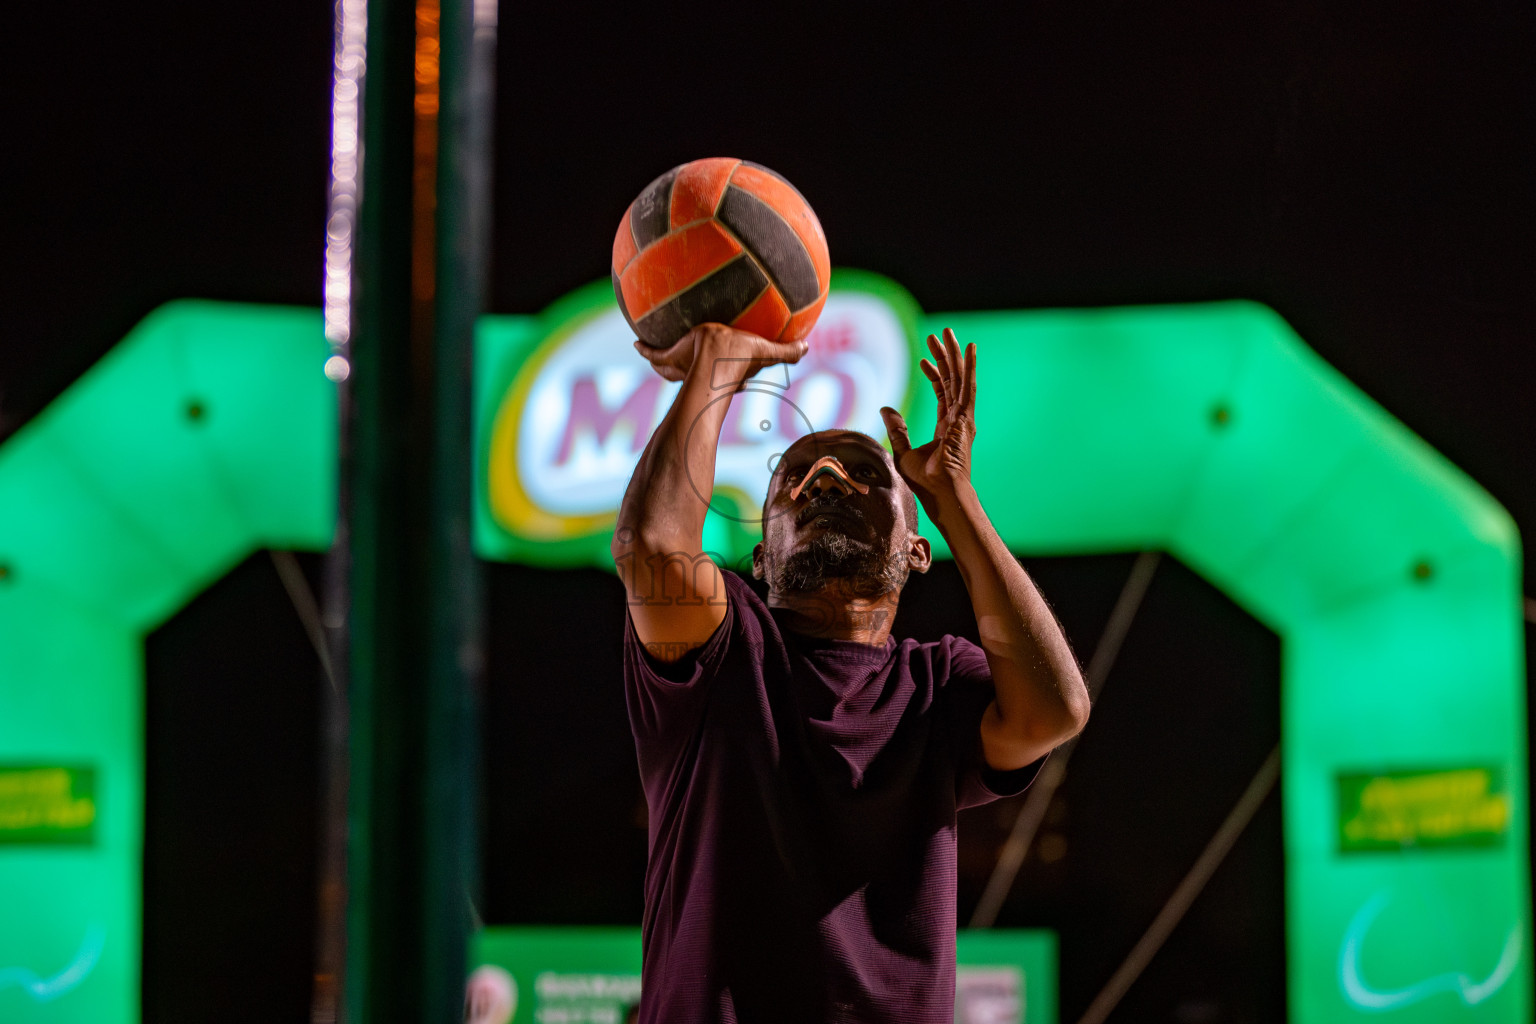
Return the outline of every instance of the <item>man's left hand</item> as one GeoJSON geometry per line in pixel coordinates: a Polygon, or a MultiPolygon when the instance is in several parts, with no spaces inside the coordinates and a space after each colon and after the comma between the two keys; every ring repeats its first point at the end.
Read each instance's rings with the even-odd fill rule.
{"type": "Polygon", "coordinates": [[[931,520],[938,521],[940,511],[970,482],[971,450],[976,431],[974,412],[976,388],[976,354],[974,342],[962,353],[953,329],[944,329],[942,344],[935,335],[929,335],[927,341],[936,363],[923,358],[919,365],[933,386],[939,406],[934,438],[920,447],[912,448],[905,421],[896,408],[881,407],[897,469],[923,506],[931,520]]]}

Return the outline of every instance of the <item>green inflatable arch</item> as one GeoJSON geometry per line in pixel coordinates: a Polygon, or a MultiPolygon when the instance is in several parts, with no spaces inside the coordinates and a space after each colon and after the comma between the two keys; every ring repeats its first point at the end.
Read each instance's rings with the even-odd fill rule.
{"type": "Polygon", "coordinates": [[[0,964],[0,1021],[123,1022],[139,1019],[141,858],[143,819],[143,638],[203,589],[259,548],[324,549],[334,532],[336,477],[336,390],[320,373],[321,323],[315,311],[180,302],[157,310],[41,415],[0,448],[0,964]]]}
{"type": "MultiPolygon", "coordinates": [[[[975,476],[998,529],[1014,550],[1047,555],[1163,548],[1191,566],[1282,637],[1283,792],[1291,1019],[1308,1024],[1346,1020],[1527,1022],[1532,1011],[1519,538],[1509,517],[1487,494],[1320,360],[1271,310],[1251,304],[922,316],[890,282],[844,273],[834,285],[898,305],[915,362],[925,333],[949,325],[982,353],[975,476]]],[[[131,1021],[138,1019],[142,794],[142,638],[256,548],[324,549],[334,528],[336,405],[318,311],[181,301],[159,310],[0,452],[0,1021],[131,1021]]],[[[481,329],[477,418],[484,439],[506,383],[568,319],[595,316],[611,302],[586,301],[541,318],[486,317],[481,329]]],[[[934,422],[933,396],[915,388],[905,411],[916,435],[934,422]]],[[[596,527],[572,559],[604,565],[606,530],[596,527]]],[[[747,554],[740,531],[717,530],[733,560],[747,554]]]]}

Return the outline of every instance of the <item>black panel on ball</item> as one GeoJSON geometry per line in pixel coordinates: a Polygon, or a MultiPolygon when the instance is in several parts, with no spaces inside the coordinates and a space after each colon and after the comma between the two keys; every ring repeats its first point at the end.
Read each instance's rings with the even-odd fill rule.
{"type": "Polygon", "coordinates": [[[669,346],[698,324],[708,322],[729,323],[747,309],[770,285],[768,277],[749,255],[743,254],[718,269],[643,318],[635,326],[638,334],[649,344],[659,347],[669,346]]]}
{"type": "Polygon", "coordinates": [[[638,249],[642,250],[668,232],[672,187],[678,169],[674,168],[651,183],[635,201],[631,214],[631,229],[638,249]]]}
{"type": "Polygon", "coordinates": [[[791,311],[803,309],[818,299],[821,291],[814,264],[799,237],[780,215],[755,195],[733,185],[727,188],[716,217],[735,233],[749,251],[760,260],[778,287],[791,311]]]}
{"type": "Polygon", "coordinates": [[[679,339],[690,329],[690,325],[683,319],[674,300],[660,306],[636,323],[632,323],[640,340],[654,347],[668,347],[679,339]]]}
{"type": "Polygon", "coordinates": [[[769,279],[749,255],[743,254],[720,268],[672,300],[683,318],[690,326],[708,322],[729,323],[747,309],[750,305],[769,285],[769,279]]]}
{"type": "Polygon", "coordinates": [[[630,327],[638,332],[635,322],[631,316],[624,298],[617,271],[611,271],[611,275],[615,297],[619,310],[630,327]]]}

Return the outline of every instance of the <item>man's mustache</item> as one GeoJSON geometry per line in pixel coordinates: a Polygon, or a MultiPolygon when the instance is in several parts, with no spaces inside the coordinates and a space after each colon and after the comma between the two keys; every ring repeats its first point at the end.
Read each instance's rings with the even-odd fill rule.
{"type": "Polygon", "coordinates": [[[803,525],[815,516],[825,512],[830,512],[848,515],[862,522],[865,518],[863,512],[856,507],[841,500],[830,496],[818,496],[812,498],[800,511],[796,517],[796,525],[803,525]]]}

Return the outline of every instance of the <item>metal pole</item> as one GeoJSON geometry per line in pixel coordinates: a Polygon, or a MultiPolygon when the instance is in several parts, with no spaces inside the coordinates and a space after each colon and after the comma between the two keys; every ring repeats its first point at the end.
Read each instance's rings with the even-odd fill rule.
{"type": "MultiPolygon", "coordinates": [[[[1040,771],[1018,813],[986,887],[968,924],[975,929],[991,928],[1014,882],[1054,795],[1066,777],[1066,768],[1077,742],[1075,737],[1053,752],[1040,771]]],[[[1087,673],[1087,682],[1091,699],[1096,702],[1148,588],[1161,557],[1159,552],[1143,551],[1134,563],[1091,658],[1087,673]]]]}
{"type": "MultiPolygon", "coordinates": [[[[436,161],[435,289],[434,308],[436,411],[430,586],[433,636],[430,651],[431,706],[429,715],[426,828],[443,841],[428,844],[427,896],[436,924],[426,929],[428,963],[441,966],[428,974],[424,1020],[446,1021],[462,1019],[469,939],[479,898],[478,818],[479,804],[479,695],[483,663],[481,578],[470,546],[473,463],[473,357],[475,324],[482,309],[488,252],[492,106],[497,12],[495,0],[442,0],[440,27],[440,82],[436,161]]],[[[417,82],[421,82],[422,50],[418,33],[417,82]]],[[[419,27],[423,8],[439,0],[417,0],[419,27]]],[[[423,106],[418,90],[418,127],[423,106]]]]}
{"type": "Polygon", "coordinates": [[[481,659],[479,578],[470,550],[472,333],[483,287],[492,20],[476,22],[474,0],[368,0],[367,75],[363,106],[364,154],[350,357],[350,456],[345,472],[350,492],[350,754],[347,945],[344,1018],[354,1024],[449,1021],[460,1018],[476,868],[474,714],[481,659]]]}
{"type": "Polygon", "coordinates": [[[1150,962],[1198,896],[1278,781],[1280,770],[1280,747],[1278,743],[1267,757],[1231,811],[1142,937],[1079,1020],[1077,1024],[1103,1024],[1135,981],[1150,962]]]}

